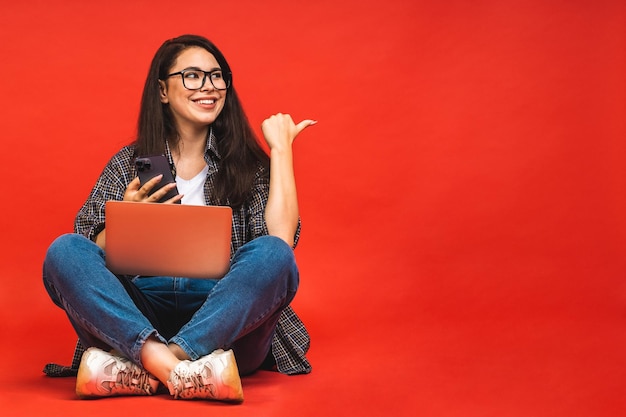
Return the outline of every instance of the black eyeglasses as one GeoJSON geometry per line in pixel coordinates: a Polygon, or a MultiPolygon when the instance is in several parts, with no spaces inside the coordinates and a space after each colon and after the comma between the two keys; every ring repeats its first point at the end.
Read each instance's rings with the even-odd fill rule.
{"type": "Polygon", "coordinates": [[[218,90],[225,90],[229,88],[231,83],[231,74],[229,73],[224,74],[221,70],[204,71],[197,69],[187,69],[166,75],[169,77],[181,75],[182,82],[184,87],[189,90],[200,90],[205,84],[207,77],[214,88],[218,90]]]}

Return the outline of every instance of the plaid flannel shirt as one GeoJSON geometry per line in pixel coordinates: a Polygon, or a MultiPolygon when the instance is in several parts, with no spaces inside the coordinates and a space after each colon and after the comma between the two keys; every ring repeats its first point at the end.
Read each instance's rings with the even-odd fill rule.
{"type": "MultiPolygon", "coordinates": [[[[136,176],[136,170],[134,164],[134,147],[126,146],[113,156],[100,175],[87,200],[79,211],[75,221],[75,232],[92,239],[105,227],[105,202],[111,200],[121,200],[128,185],[136,176]]],[[[312,368],[305,355],[310,345],[310,338],[303,324],[289,305],[283,312],[278,322],[276,331],[272,344],[272,352],[279,372],[287,374],[309,373],[312,368]]],[[[269,179],[265,168],[259,165],[253,190],[247,202],[237,210],[233,210],[231,257],[243,244],[268,233],[264,218],[264,211],[269,193],[269,179]]],[[[206,205],[215,205],[214,194],[214,182],[220,156],[215,138],[211,132],[207,141],[205,160],[208,166],[208,171],[204,186],[205,201],[206,205]]],[[[60,376],[73,375],[78,367],[84,348],[79,341],[75,351],[72,366],[66,367],[49,363],[43,371],[50,376],[60,376]]],[[[300,222],[299,220],[294,242],[295,248],[300,234],[300,222]]],[[[171,166],[174,167],[171,152],[167,149],[166,154],[171,166]]]]}

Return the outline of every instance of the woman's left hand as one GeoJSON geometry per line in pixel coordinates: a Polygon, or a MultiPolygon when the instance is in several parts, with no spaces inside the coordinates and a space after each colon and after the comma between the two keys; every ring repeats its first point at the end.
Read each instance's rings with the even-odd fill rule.
{"type": "Polygon", "coordinates": [[[287,114],[278,113],[270,117],[263,122],[261,126],[263,134],[267,143],[271,150],[279,150],[277,151],[288,149],[292,146],[294,140],[299,133],[306,128],[317,123],[315,120],[306,119],[296,124],[294,122],[291,116],[287,114]]]}

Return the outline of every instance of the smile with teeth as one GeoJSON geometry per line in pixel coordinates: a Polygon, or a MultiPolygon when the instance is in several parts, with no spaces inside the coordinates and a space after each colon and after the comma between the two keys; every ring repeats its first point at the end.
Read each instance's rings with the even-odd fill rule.
{"type": "Polygon", "coordinates": [[[203,99],[199,100],[195,100],[195,102],[199,104],[210,105],[215,103],[215,100],[213,99],[203,99]]]}

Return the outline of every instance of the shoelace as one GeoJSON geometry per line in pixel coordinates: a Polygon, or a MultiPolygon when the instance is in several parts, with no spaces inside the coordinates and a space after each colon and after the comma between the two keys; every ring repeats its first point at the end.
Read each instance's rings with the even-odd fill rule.
{"type": "Polygon", "coordinates": [[[135,391],[143,391],[148,394],[152,394],[152,388],[149,382],[150,380],[150,375],[139,367],[129,364],[119,364],[118,368],[117,383],[115,388],[122,390],[125,389],[129,389],[135,391]]]}
{"type": "MultiPolygon", "coordinates": [[[[186,367],[181,369],[174,369],[173,376],[171,382],[175,390],[174,397],[179,398],[186,392],[193,392],[194,394],[201,393],[205,393],[214,398],[216,398],[217,394],[215,385],[211,383],[205,383],[204,378],[202,375],[202,371],[195,372],[186,367]]],[[[206,369],[209,371],[209,379],[211,375],[210,369],[206,369]]]]}

